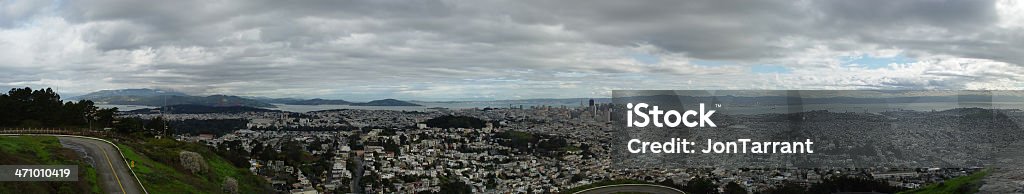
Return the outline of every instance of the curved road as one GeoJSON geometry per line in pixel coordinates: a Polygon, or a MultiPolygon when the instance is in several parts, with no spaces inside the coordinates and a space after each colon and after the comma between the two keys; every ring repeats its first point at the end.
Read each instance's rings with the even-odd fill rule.
{"type": "Polygon", "coordinates": [[[588,189],[574,193],[575,194],[600,194],[623,193],[643,193],[666,194],[686,194],[678,189],[659,185],[643,184],[621,184],[619,185],[614,185],[602,186],[588,189]]]}
{"type": "Polygon", "coordinates": [[[143,194],[147,193],[144,188],[127,165],[119,150],[107,141],[96,138],[68,135],[36,134],[22,134],[13,133],[9,134],[0,134],[3,136],[56,136],[64,147],[70,147],[76,150],[80,155],[83,150],[87,156],[80,156],[83,158],[92,158],[93,166],[96,171],[99,184],[105,193],[116,194],[143,194]]]}
{"type": "Polygon", "coordinates": [[[64,146],[74,146],[84,149],[89,158],[93,158],[94,164],[98,177],[98,182],[106,193],[131,194],[139,194],[144,193],[126,163],[118,149],[109,143],[95,139],[65,136],[60,136],[59,139],[64,146]]]}

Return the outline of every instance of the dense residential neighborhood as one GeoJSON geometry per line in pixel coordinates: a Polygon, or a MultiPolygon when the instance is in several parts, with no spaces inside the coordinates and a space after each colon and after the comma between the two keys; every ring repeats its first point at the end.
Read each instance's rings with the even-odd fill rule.
{"type": "MultiPolygon", "coordinates": [[[[418,111],[370,110],[349,109],[316,111],[304,113],[282,112],[254,112],[198,114],[122,113],[121,118],[162,119],[171,124],[187,120],[211,120],[242,119],[248,123],[219,133],[176,133],[175,139],[205,144],[221,150],[242,149],[240,163],[252,172],[265,178],[277,191],[295,193],[450,193],[454,192],[519,193],[556,193],[603,181],[632,180],[675,186],[684,189],[708,189],[718,192],[740,189],[746,192],[762,192],[783,189],[779,185],[794,185],[810,189],[815,185],[827,185],[836,180],[868,180],[866,184],[879,190],[895,190],[910,189],[977,172],[982,169],[894,169],[886,168],[864,169],[714,168],[615,168],[610,158],[611,143],[612,106],[608,104],[572,106],[547,106],[470,109],[418,111]]],[[[870,117],[877,114],[833,114],[818,111],[807,114],[816,117],[870,117]]],[[[905,111],[883,113],[890,116],[910,118],[924,114],[905,111]]],[[[1005,111],[1006,114],[1021,116],[1019,111],[1005,111]]]]}

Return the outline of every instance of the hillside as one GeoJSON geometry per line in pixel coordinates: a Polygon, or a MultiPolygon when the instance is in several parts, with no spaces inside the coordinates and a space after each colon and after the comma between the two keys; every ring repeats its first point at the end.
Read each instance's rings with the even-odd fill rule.
{"type": "Polygon", "coordinates": [[[982,171],[973,173],[971,175],[959,177],[944,181],[940,183],[929,185],[913,190],[902,192],[899,194],[930,194],[943,193],[941,194],[950,193],[977,193],[982,184],[982,180],[989,172],[987,169],[982,171]]]}
{"type": "Polygon", "coordinates": [[[242,106],[264,108],[272,108],[276,107],[271,103],[293,105],[341,105],[364,106],[421,106],[421,105],[409,102],[393,99],[374,100],[369,102],[353,102],[337,99],[323,99],[319,98],[309,99],[283,98],[247,97],[231,96],[227,95],[193,96],[184,93],[173,91],[154,89],[123,89],[121,90],[104,90],[70,98],[77,100],[90,100],[100,104],[129,105],[154,106],[184,105],[199,105],[217,107],[225,107],[242,106]]]}
{"type": "Polygon", "coordinates": [[[283,103],[283,104],[294,105],[345,105],[352,104],[352,102],[350,102],[343,100],[332,100],[316,98],[314,99],[304,100],[300,100],[288,102],[283,103]]]}
{"type": "Polygon", "coordinates": [[[281,112],[278,110],[273,110],[243,106],[213,106],[189,104],[181,104],[177,105],[173,105],[165,106],[160,108],[144,109],[133,110],[128,112],[141,114],[148,113],[158,110],[162,110],[169,114],[197,114],[220,113],[231,113],[254,112],[281,112]]]}
{"type": "Polygon", "coordinates": [[[62,147],[57,137],[29,136],[14,137],[12,136],[0,136],[0,157],[0,165],[23,165],[27,164],[50,165],[78,165],[79,171],[79,181],[71,182],[0,182],[0,193],[7,192],[34,193],[101,193],[102,191],[97,180],[97,175],[95,169],[90,165],[84,162],[80,156],[74,151],[70,149],[62,147]]]}
{"type": "Polygon", "coordinates": [[[384,99],[382,100],[376,100],[368,102],[362,103],[353,103],[349,105],[358,106],[423,106],[418,104],[403,101],[394,99],[384,99]]]}
{"type": "Polygon", "coordinates": [[[153,97],[154,96],[188,96],[187,94],[180,92],[167,90],[155,89],[122,89],[118,90],[103,90],[69,98],[67,98],[72,100],[91,99],[97,99],[110,97],[123,96],[153,97]]]}
{"type": "Polygon", "coordinates": [[[126,159],[134,161],[137,165],[134,169],[142,183],[150,193],[214,193],[214,191],[222,191],[223,184],[229,177],[237,180],[239,193],[272,193],[270,186],[264,179],[257,176],[246,169],[234,166],[229,161],[214,153],[210,148],[200,144],[181,142],[168,139],[149,139],[144,142],[121,145],[126,159]],[[185,169],[178,156],[183,151],[196,152],[202,156],[208,168],[205,172],[193,173],[185,169]]]}
{"type": "Polygon", "coordinates": [[[132,105],[153,106],[160,106],[169,105],[188,104],[212,106],[243,106],[267,108],[275,107],[272,104],[257,100],[235,96],[223,95],[199,96],[192,96],[178,92],[147,89],[127,89],[123,90],[105,90],[71,98],[75,99],[90,100],[100,104],[132,105]]]}

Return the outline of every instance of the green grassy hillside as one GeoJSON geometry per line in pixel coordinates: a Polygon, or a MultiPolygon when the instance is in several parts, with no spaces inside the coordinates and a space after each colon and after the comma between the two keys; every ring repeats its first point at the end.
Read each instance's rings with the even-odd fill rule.
{"type": "Polygon", "coordinates": [[[948,180],[941,183],[929,185],[921,188],[905,192],[901,192],[901,194],[952,194],[973,193],[977,193],[979,188],[980,188],[982,179],[988,174],[988,170],[982,170],[984,171],[977,172],[967,176],[959,177],[948,180]]]}
{"type": "Polygon", "coordinates": [[[212,152],[208,147],[198,144],[181,142],[165,139],[158,140],[151,139],[144,142],[125,145],[119,145],[128,160],[136,162],[134,169],[146,189],[151,193],[223,193],[222,184],[228,177],[232,177],[238,181],[239,193],[272,193],[265,180],[253,174],[246,169],[236,167],[226,160],[212,152]],[[208,172],[195,174],[187,170],[179,163],[179,155],[180,151],[190,151],[199,153],[203,156],[209,167],[208,172]]]}
{"type": "Polygon", "coordinates": [[[56,137],[33,136],[0,136],[0,165],[78,165],[79,171],[79,181],[59,182],[0,182],[0,193],[101,193],[102,191],[97,182],[97,175],[95,169],[83,161],[73,150],[62,147],[59,141],[56,137]]]}

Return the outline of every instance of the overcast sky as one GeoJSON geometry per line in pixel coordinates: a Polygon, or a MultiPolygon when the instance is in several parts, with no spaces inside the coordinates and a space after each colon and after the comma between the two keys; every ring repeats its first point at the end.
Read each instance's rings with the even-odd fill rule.
{"type": "Polygon", "coordinates": [[[359,100],[386,98],[430,100],[609,97],[612,89],[1024,89],[1024,1],[892,1],[888,0],[830,1],[629,1],[612,0],[530,1],[473,0],[407,1],[378,0],[366,1],[194,0],[151,1],[65,0],[0,0],[0,87],[56,87],[68,96],[105,89],[164,88],[195,94],[221,94],[276,97],[314,97],[359,100]]]}

